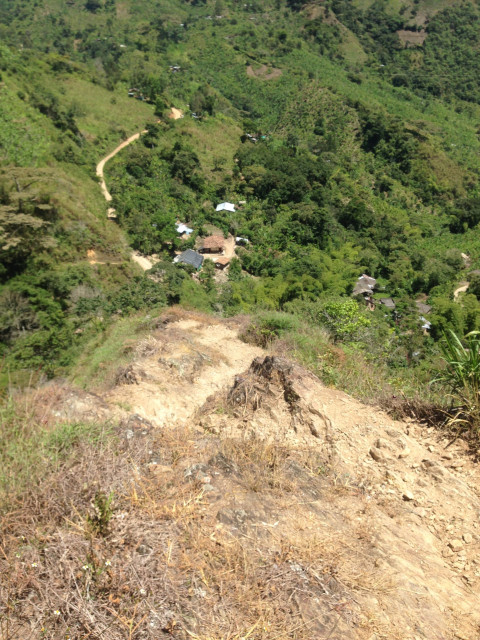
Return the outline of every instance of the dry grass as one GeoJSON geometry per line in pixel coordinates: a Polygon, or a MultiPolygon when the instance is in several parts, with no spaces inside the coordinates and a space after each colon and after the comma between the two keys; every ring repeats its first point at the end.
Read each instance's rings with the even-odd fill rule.
{"type": "MultiPolygon", "coordinates": [[[[0,532],[0,637],[6,640],[41,639],[157,640],[170,637],[203,640],[255,640],[331,638],[358,623],[359,609],[352,592],[384,590],[387,584],[370,577],[368,555],[371,533],[357,526],[349,529],[350,519],[331,522],[312,507],[322,496],[331,495],[338,481],[316,451],[277,446],[257,440],[218,440],[188,429],[157,430],[131,420],[126,424],[114,424],[112,436],[92,444],[86,437],[75,440],[68,454],[51,467],[45,466],[41,478],[6,504],[0,532]]],[[[49,407],[54,406],[53,397],[50,404],[43,402],[42,418],[54,428],[49,407]]],[[[363,500],[357,486],[343,489],[341,500],[352,494],[363,500]]],[[[31,429],[37,420],[33,411],[31,429]]]]}

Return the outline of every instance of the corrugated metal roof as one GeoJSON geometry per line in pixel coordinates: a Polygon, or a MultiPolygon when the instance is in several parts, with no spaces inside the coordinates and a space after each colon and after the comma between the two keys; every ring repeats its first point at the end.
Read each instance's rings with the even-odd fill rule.
{"type": "Polygon", "coordinates": [[[380,301],[381,304],[390,309],[395,309],[395,305],[396,306],[392,298],[381,298],[380,301]]]}
{"type": "Polygon", "coordinates": [[[201,254],[191,249],[188,249],[182,253],[174,258],[174,263],[179,263],[188,264],[198,269],[203,265],[204,258],[201,254]]]}
{"type": "Polygon", "coordinates": [[[216,210],[217,212],[220,211],[226,210],[231,212],[235,212],[235,205],[231,203],[227,202],[225,202],[217,205],[216,210]]]}
{"type": "Polygon", "coordinates": [[[175,226],[178,233],[183,234],[189,235],[193,233],[193,229],[189,228],[186,224],[182,223],[176,223],[175,226]]]}
{"type": "Polygon", "coordinates": [[[432,308],[431,306],[420,301],[416,301],[416,305],[418,312],[424,315],[428,314],[431,310],[432,308]]]}

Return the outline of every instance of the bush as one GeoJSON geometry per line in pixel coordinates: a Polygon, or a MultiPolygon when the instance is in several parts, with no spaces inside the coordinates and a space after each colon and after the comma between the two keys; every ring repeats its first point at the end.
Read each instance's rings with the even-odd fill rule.
{"type": "Polygon", "coordinates": [[[480,331],[474,331],[466,335],[463,342],[455,332],[449,329],[442,344],[443,360],[446,366],[444,372],[433,381],[446,384],[450,389],[453,406],[449,413],[448,426],[468,431],[477,437],[480,433],[480,331]]]}
{"type": "Polygon", "coordinates": [[[266,347],[270,344],[277,338],[288,332],[297,330],[300,322],[295,316],[289,314],[279,313],[269,313],[256,318],[247,328],[241,338],[247,342],[255,344],[262,347],[266,347]]]}

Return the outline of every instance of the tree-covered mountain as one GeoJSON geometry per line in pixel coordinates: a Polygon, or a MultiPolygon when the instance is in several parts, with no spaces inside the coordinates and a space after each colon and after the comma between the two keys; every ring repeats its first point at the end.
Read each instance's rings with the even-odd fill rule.
{"type": "Polygon", "coordinates": [[[479,2],[331,0],[307,4],[295,1],[213,2],[83,0],[34,2],[13,0],[3,3],[0,13],[1,48],[0,125],[1,339],[6,371],[46,367],[51,374],[71,364],[87,343],[124,313],[178,302],[223,314],[269,310],[297,314],[329,329],[334,340],[353,341],[353,334],[335,332],[335,321],[350,308],[352,288],[362,272],[377,279],[376,299],[394,298],[396,313],[380,306],[371,314],[356,306],[357,320],[367,316],[369,337],[355,337],[363,357],[384,357],[392,368],[429,370],[438,340],[447,327],[460,333],[479,328],[479,306],[474,287],[454,301],[453,291],[480,265],[479,123],[480,115],[479,2]],[[171,263],[174,251],[194,246],[198,238],[214,232],[249,238],[230,266],[228,277],[218,282],[208,266],[196,280],[171,263]],[[93,176],[96,162],[128,135],[145,128],[149,131],[107,165],[107,178],[119,224],[106,219],[105,203],[93,176]],[[158,254],[160,262],[149,277],[136,273],[128,258],[129,246],[145,254],[158,254]],[[432,306],[429,335],[424,335],[416,301],[432,306]],[[188,240],[178,239],[174,224],[179,219],[195,230],[188,240]],[[242,202],[235,212],[214,211],[221,201],[242,202]],[[184,110],[184,119],[169,119],[171,105],[184,110]]]}

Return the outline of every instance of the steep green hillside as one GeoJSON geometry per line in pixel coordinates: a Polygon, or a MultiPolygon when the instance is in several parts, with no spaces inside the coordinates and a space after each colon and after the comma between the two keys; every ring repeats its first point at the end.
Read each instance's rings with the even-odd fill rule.
{"type": "MultiPolygon", "coordinates": [[[[169,2],[76,0],[67,4],[51,0],[44,3],[9,1],[0,12],[2,87],[0,142],[4,174],[3,201],[6,237],[22,224],[21,239],[4,243],[3,297],[20,296],[3,338],[8,367],[40,366],[48,351],[52,370],[73,360],[85,336],[121,312],[178,302],[225,314],[271,310],[302,314],[314,324],[327,324],[325,303],[346,304],[358,276],[364,271],[377,278],[380,288],[375,297],[394,297],[397,314],[379,308],[369,316],[369,337],[355,340],[365,356],[386,348],[392,369],[428,371],[445,327],[461,333],[478,328],[480,306],[474,290],[455,301],[452,292],[480,265],[479,130],[480,112],[479,3],[340,0],[309,4],[298,2],[169,2]],[[217,282],[209,265],[203,269],[198,282],[170,263],[175,250],[187,248],[212,231],[249,238],[248,245],[239,249],[226,278],[217,282]],[[107,179],[118,216],[118,225],[105,221],[105,204],[93,178],[95,163],[122,139],[147,127],[148,133],[106,165],[107,179]],[[131,287],[127,245],[146,254],[157,253],[160,263],[152,276],[131,287]],[[42,176],[42,186],[24,196],[14,177],[23,166],[26,176],[42,176]],[[430,335],[423,335],[415,300],[432,304],[430,335]],[[69,338],[53,350],[42,332],[49,331],[56,321],[69,338]],[[178,240],[174,225],[176,218],[188,222],[195,232],[189,240],[178,240]],[[61,309],[46,315],[28,283],[61,309]],[[213,205],[220,201],[245,202],[235,213],[216,213],[213,205]],[[168,116],[171,105],[184,110],[185,118],[173,121],[168,116]],[[22,345],[31,340],[47,345],[31,353],[22,345]],[[53,286],[42,274],[53,271],[63,284],[53,286]],[[74,288],[81,285],[89,290],[73,304],[74,288]],[[27,249],[20,247],[34,232],[39,241],[27,249]],[[86,261],[87,250],[95,250],[103,259],[86,261]],[[73,239],[71,229],[79,226],[86,231],[73,239]],[[81,266],[83,276],[63,275],[81,266]]],[[[329,326],[336,341],[352,342],[352,336],[340,336],[329,326]]]]}

